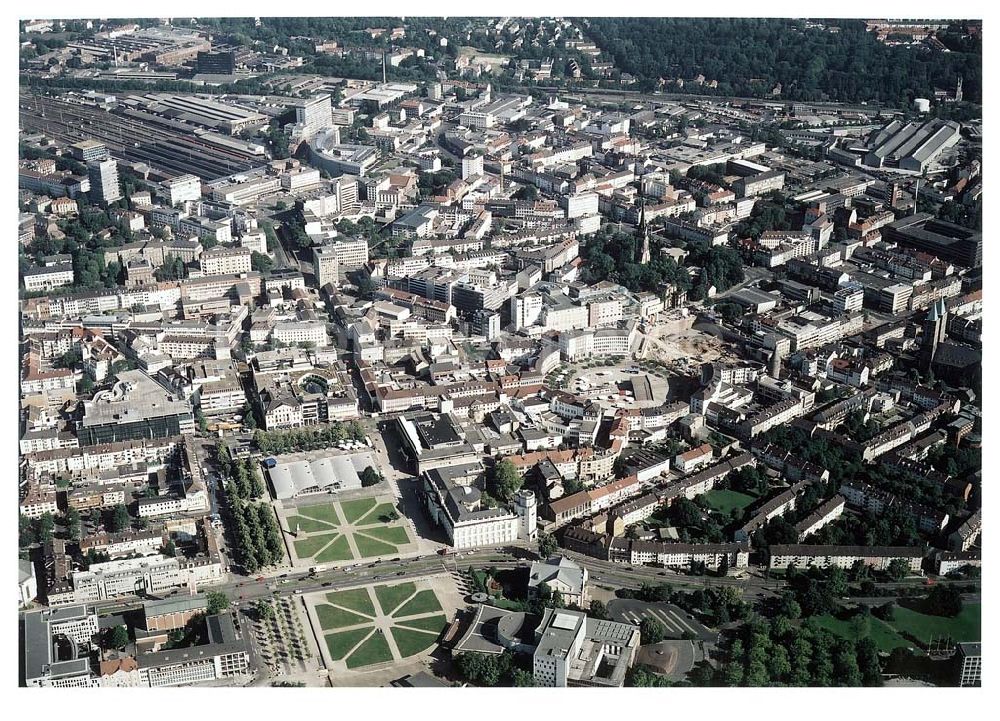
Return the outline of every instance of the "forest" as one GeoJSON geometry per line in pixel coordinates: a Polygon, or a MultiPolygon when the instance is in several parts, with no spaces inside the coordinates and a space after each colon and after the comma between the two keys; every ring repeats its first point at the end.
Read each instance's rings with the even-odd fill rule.
{"type": "Polygon", "coordinates": [[[636,18],[608,17],[588,19],[588,34],[596,44],[612,58],[619,69],[638,77],[641,90],[653,90],[659,78],[690,80],[700,74],[719,83],[715,90],[689,82],[679,91],[767,98],[780,82],[782,99],[802,101],[878,102],[901,106],[916,97],[932,97],[936,88],[952,91],[959,76],[964,78],[964,100],[981,103],[982,62],[981,41],[967,37],[954,26],[937,37],[952,51],[945,53],[923,47],[887,46],[866,30],[863,20],[834,20],[839,32],[805,27],[804,20],[747,18],[636,18]]]}

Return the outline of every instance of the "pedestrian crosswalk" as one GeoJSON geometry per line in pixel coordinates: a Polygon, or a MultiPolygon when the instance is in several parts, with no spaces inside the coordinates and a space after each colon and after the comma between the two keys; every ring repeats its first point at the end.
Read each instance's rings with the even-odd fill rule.
{"type": "Polygon", "coordinates": [[[457,590],[464,595],[470,595],[475,592],[475,589],[472,580],[469,576],[467,570],[453,570],[449,572],[455,583],[457,590]]]}

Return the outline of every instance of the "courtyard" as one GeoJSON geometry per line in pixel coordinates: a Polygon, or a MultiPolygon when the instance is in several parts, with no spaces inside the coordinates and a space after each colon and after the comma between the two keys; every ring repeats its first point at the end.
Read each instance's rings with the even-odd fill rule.
{"type": "Polygon", "coordinates": [[[452,606],[450,594],[437,589],[434,579],[419,580],[355,588],[314,595],[308,599],[307,604],[316,621],[321,647],[331,671],[355,671],[411,659],[432,650],[450,619],[444,604],[452,606]]]}
{"type": "Polygon", "coordinates": [[[407,522],[399,513],[391,496],[372,496],[340,501],[328,501],[284,509],[282,521],[283,530],[291,536],[290,546],[298,563],[337,563],[391,556],[416,551],[416,545],[407,528],[407,522]]]}

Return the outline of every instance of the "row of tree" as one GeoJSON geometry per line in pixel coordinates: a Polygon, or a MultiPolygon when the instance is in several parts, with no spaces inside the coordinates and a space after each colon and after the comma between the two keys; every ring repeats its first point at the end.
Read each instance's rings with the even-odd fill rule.
{"type": "Polygon", "coordinates": [[[230,546],[237,562],[247,574],[253,574],[263,567],[279,564],[284,559],[283,544],[279,527],[273,511],[267,503],[248,503],[238,499],[230,498],[231,528],[234,542],[230,546]]]}
{"type": "Polygon", "coordinates": [[[727,660],[720,668],[717,680],[727,686],[749,686],[753,687],[781,685],[798,686],[882,686],[881,671],[876,643],[867,637],[856,641],[839,638],[810,618],[798,625],[785,615],[778,615],[769,621],[756,616],[748,620],[730,646],[727,660]]]}
{"type": "Polygon", "coordinates": [[[301,428],[284,431],[271,431],[257,430],[254,434],[254,441],[263,455],[275,455],[293,452],[322,449],[348,440],[364,442],[366,434],[362,425],[355,420],[347,423],[333,422],[308,428],[301,428]]]}

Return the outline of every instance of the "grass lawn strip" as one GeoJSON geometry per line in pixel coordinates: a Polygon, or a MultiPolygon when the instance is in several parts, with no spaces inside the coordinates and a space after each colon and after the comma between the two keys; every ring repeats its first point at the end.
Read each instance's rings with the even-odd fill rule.
{"type": "Polygon", "coordinates": [[[946,617],[923,614],[900,605],[895,606],[892,625],[900,632],[906,631],[927,644],[934,638],[944,636],[950,637],[956,642],[972,642],[981,640],[981,604],[965,604],[961,613],[955,617],[946,617]]]}
{"type": "Polygon", "coordinates": [[[440,615],[421,618],[405,619],[401,619],[397,622],[399,626],[408,628],[421,630],[434,633],[440,633],[447,624],[447,617],[440,615]]]}
{"type": "Polygon", "coordinates": [[[367,588],[356,588],[326,594],[326,598],[328,602],[372,617],[376,616],[376,612],[367,588]]]}
{"type": "Polygon", "coordinates": [[[335,508],[332,504],[319,504],[298,508],[299,514],[334,525],[339,525],[341,523],[335,508]]]}
{"type": "Polygon", "coordinates": [[[371,624],[372,619],[341,608],[325,604],[316,605],[316,613],[321,627],[325,630],[329,630],[343,628],[365,624],[371,624]]]}
{"type": "Polygon", "coordinates": [[[368,558],[378,556],[393,554],[397,552],[396,546],[388,544],[360,533],[353,533],[354,541],[360,554],[361,558],[368,558]]]}
{"type": "Polygon", "coordinates": [[[364,528],[359,531],[366,535],[391,544],[402,545],[409,543],[410,539],[404,527],[394,527],[380,526],[364,528]]]}
{"type": "Polygon", "coordinates": [[[374,498],[363,498],[354,500],[341,502],[341,509],[347,522],[353,524],[361,518],[373,508],[376,506],[377,502],[374,498]]]}
{"type": "Polygon", "coordinates": [[[394,512],[398,515],[392,503],[382,503],[373,508],[355,522],[355,525],[360,526],[369,524],[386,523],[391,521],[380,520],[380,516],[388,516],[394,512]]]}
{"type": "Polygon", "coordinates": [[[414,616],[429,612],[438,611],[442,610],[434,592],[431,590],[427,589],[419,592],[392,615],[397,618],[402,618],[408,616],[414,616]]]}
{"type": "Polygon", "coordinates": [[[415,655],[434,645],[437,640],[438,634],[412,630],[393,626],[391,631],[401,656],[406,657],[415,655]]]}
{"type": "Polygon", "coordinates": [[[406,582],[392,586],[386,585],[375,587],[375,594],[382,609],[383,615],[391,615],[393,611],[401,606],[403,602],[413,596],[416,590],[414,583],[410,582],[406,582]]]}
{"type": "Polygon", "coordinates": [[[337,527],[331,524],[313,519],[305,516],[293,516],[288,519],[289,527],[296,533],[312,533],[333,532],[337,531],[337,527]]]}
{"type": "Polygon", "coordinates": [[[330,656],[334,660],[341,660],[363,639],[373,631],[372,627],[365,627],[326,635],[326,641],[330,656]]]}
{"type": "Polygon", "coordinates": [[[392,661],[393,657],[391,650],[383,634],[377,631],[353,651],[346,661],[347,667],[351,669],[374,664],[392,661]]]}
{"type": "Polygon", "coordinates": [[[315,555],[329,543],[337,537],[338,533],[330,533],[307,537],[306,539],[294,541],[296,553],[300,558],[309,558],[315,555]]]}
{"type": "Polygon", "coordinates": [[[353,559],[353,555],[346,535],[341,535],[332,543],[315,556],[316,561],[323,562],[349,560],[353,559]]]}

